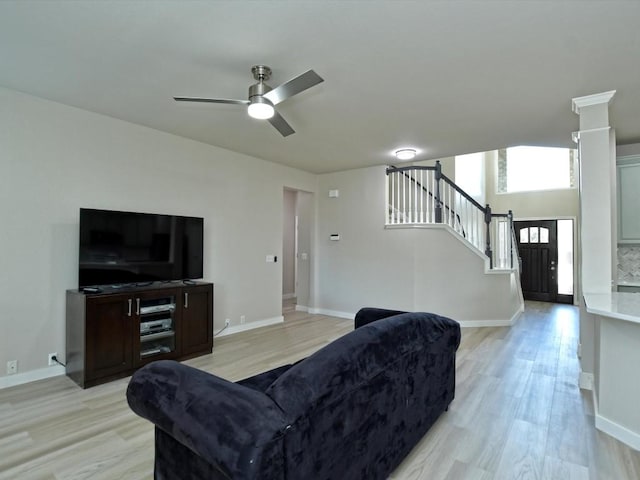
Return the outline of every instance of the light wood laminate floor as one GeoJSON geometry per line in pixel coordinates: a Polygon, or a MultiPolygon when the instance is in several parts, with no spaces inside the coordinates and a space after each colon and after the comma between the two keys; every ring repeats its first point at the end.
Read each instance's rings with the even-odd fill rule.
{"type": "MultiPolygon", "coordinates": [[[[510,328],[465,328],[457,358],[457,387],[455,401],[393,474],[391,479],[478,479],[636,480],[640,478],[640,454],[594,428],[591,392],[580,391],[577,385],[579,369],[576,354],[578,318],[576,307],[527,302],[526,312],[515,326],[510,328]]],[[[73,480],[152,479],[153,431],[151,424],[130,412],[125,399],[126,379],[84,390],[62,376],[0,391],[0,480],[56,479],[73,480]]],[[[262,328],[215,339],[214,354],[184,362],[232,380],[236,380],[306,356],[353,328],[351,321],[290,311],[284,324],[262,328]]]]}

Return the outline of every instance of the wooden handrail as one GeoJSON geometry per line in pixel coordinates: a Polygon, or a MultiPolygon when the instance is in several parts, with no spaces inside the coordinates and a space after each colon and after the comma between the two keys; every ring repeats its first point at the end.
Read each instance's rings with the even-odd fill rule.
{"type": "MultiPolygon", "coordinates": [[[[463,222],[461,216],[452,206],[459,201],[452,202],[450,190],[445,190],[444,197],[441,197],[440,179],[444,181],[454,192],[454,198],[464,199],[467,203],[460,206],[469,214],[468,208],[475,209],[484,221],[484,252],[490,260],[490,268],[494,268],[493,260],[492,230],[491,226],[494,218],[508,219],[509,225],[508,244],[500,245],[499,252],[500,264],[504,265],[507,255],[511,257],[509,263],[513,269],[514,251],[517,256],[517,245],[513,245],[515,238],[515,233],[513,223],[513,214],[511,210],[507,213],[493,213],[489,204],[483,206],[443,173],[440,162],[436,161],[436,166],[406,166],[402,167],[390,166],[386,169],[387,176],[394,173],[400,173],[423,192],[432,200],[434,221],[425,223],[448,223],[466,238],[465,223],[468,219],[463,222]],[[409,173],[422,170],[434,172],[433,183],[434,193],[429,189],[429,185],[425,186],[419,180],[409,173]],[[443,206],[447,216],[448,220],[443,219],[443,206]]],[[[482,249],[476,240],[469,239],[477,248],[482,249]]],[[[479,240],[483,237],[474,237],[479,240]]]]}

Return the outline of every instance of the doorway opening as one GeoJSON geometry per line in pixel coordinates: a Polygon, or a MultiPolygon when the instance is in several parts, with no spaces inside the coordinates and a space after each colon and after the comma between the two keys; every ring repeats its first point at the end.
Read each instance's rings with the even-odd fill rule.
{"type": "Polygon", "coordinates": [[[283,314],[295,311],[308,311],[310,291],[310,266],[311,234],[313,210],[313,195],[308,192],[285,188],[283,194],[283,230],[282,273],[282,304],[283,314]]]}
{"type": "Polygon", "coordinates": [[[520,256],[522,260],[521,273],[521,280],[523,295],[526,300],[534,300],[558,303],[566,303],[573,304],[574,298],[574,219],[555,219],[553,220],[541,220],[519,221],[514,222],[520,256]]]}

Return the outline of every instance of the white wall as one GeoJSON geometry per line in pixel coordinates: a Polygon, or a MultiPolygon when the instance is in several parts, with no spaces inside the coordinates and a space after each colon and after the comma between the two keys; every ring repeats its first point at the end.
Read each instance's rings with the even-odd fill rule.
{"type": "MultiPolygon", "coordinates": [[[[455,182],[455,157],[446,157],[438,159],[419,161],[412,162],[413,165],[420,166],[425,166],[434,167],[438,160],[441,164],[441,172],[446,176],[452,181],[455,182]]],[[[396,166],[404,166],[404,164],[400,164],[396,166]]]]}
{"type": "Polygon", "coordinates": [[[436,312],[461,322],[463,326],[486,326],[509,325],[523,309],[519,287],[515,282],[516,273],[495,272],[487,273],[487,263],[483,254],[474,251],[445,227],[412,230],[415,256],[414,273],[414,304],[412,310],[436,312]]]}
{"type": "Polygon", "coordinates": [[[451,317],[466,324],[508,324],[521,308],[517,292],[513,287],[511,274],[485,274],[485,257],[472,251],[443,227],[420,229],[385,229],[385,167],[373,167],[323,175],[319,176],[318,193],[318,226],[317,249],[321,261],[316,262],[316,284],[319,290],[316,307],[333,314],[351,315],[363,307],[379,307],[396,309],[429,311],[451,317]],[[339,189],[339,198],[328,198],[329,189],[339,189]],[[340,241],[329,240],[330,234],[340,234],[340,241]]]}
{"type": "Polygon", "coordinates": [[[309,192],[298,191],[296,194],[296,213],[298,217],[298,252],[299,256],[297,264],[297,280],[296,293],[297,297],[296,301],[297,307],[306,310],[310,304],[312,271],[311,267],[315,249],[314,239],[315,225],[315,202],[314,195],[309,192]]]}
{"type": "Polygon", "coordinates": [[[493,152],[479,152],[481,153],[463,155],[454,157],[455,161],[455,183],[483,207],[486,203],[486,169],[487,157],[491,157],[493,152]]]}
{"type": "Polygon", "coordinates": [[[367,306],[403,309],[410,309],[413,301],[413,258],[407,254],[411,249],[409,230],[390,235],[384,231],[385,194],[385,167],[373,167],[323,175],[319,175],[317,193],[317,222],[316,255],[314,263],[315,290],[311,307],[348,315],[355,313],[361,307],[367,306]],[[328,191],[336,188],[339,192],[339,198],[329,198],[328,191]],[[340,234],[340,240],[332,242],[329,238],[331,234],[340,234]]]}
{"type": "Polygon", "coordinates": [[[619,158],[621,156],[636,155],[640,154],[640,143],[634,143],[636,144],[620,145],[616,145],[616,154],[619,158]]]}
{"type": "Polygon", "coordinates": [[[65,290],[77,287],[78,250],[78,212],[80,207],[115,209],[197,216],[205,218],[204,278],[215,283],[215,331],[221,329],[227,317],[236,325],[241,314],[250,322],[281,317],[282,271],[280,263],[265,263],[265,255],[279,255],[282,247],[284,186],[314,192],[316,176],[301,171],[96,114],[0,88],[0,243],[2,274],[0,278],[0,376],[4,374],[7,360],[18,359],[20,373],[46,367],[48,352],[65,352],[65,290]]]}
{"type": "Polygon", "coordinates": [[[297,195],[295,191],[285,189],[283,193],[283,237],[282,264],[283,275],[282,286],[282,291],[283,297],[288,296],[293,296],[295,293],[295,230],[296,205],[297,195]]]}

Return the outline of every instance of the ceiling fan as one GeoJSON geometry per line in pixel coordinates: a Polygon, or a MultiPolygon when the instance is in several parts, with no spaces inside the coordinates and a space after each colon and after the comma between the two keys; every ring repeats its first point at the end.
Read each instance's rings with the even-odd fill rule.
{"type": "Polygon", "coordinates": [[[306,72],[272,89],[269,85],[264,82],[270,78],[272,72],[270,67],[263,65],[254,65],[251,70],[254,77],[257,82],[249,87],[248,100],[202,98],[192,97],[174,97],[175,101],[187,102],[217,103],[247,105],[249,116],[259,119],[266,119],[285,137],[296,132],[274,108],[275,105],[324,81],[321,77],[312,70],[306,72]]]}

